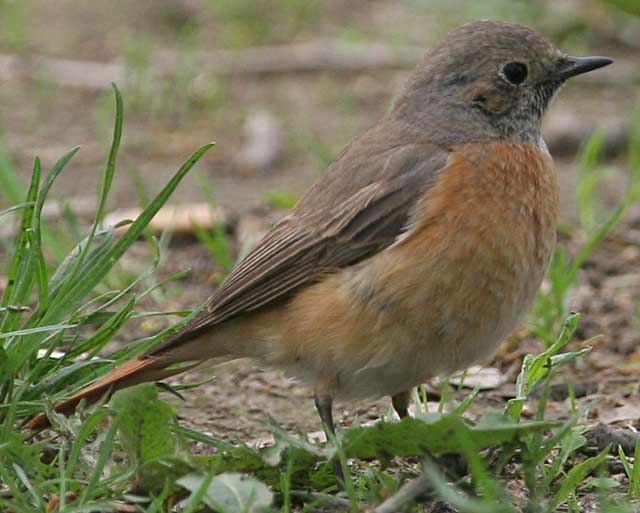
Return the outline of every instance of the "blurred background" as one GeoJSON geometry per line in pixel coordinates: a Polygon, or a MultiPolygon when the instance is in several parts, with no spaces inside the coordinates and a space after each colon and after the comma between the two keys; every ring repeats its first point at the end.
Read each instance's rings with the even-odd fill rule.
{"type": "MultiPolygon", "coordinates": [[[[156,192],[190,151],[210,140],[218,144],[199,167],[221,205],[239,211],[270,203],[288,203],[298,196],[353,137],[363,131],[386,111],[394,94],[424,51],[453,27],[477,18],[497,18],[522,22],[539,30],[560,47],[573,54],[601,54],[615,57],[616,65],[570,83],[548,116],[546,138],[562,169],[571,162],[583,137],[599,127],[613,135],[608,141],[612,154],[624,146],[624,126],[640,95],[640,24],[638,0],[496,0],[478,1],[408,0],[397,1],[333,0],[113,0],[106,2],[27,0],[0,0],[0,142],[4,154],[26,180],[36,153],[49,165],[69,148],[79,144],[83,147],[53,192],[80,205],[92,200],[112,132],[113,104],[109,84],[112,80],[122,89],[125,101],[125,133],[112,207],[137,205],[136,176],[150,193],[156,192]]],[[[173,202],[202,201],[197,173],[192,173],[174,196],[173,202]]]]}
{"type": "MultiPolygon", "coordinates": [[[[496,17],[533,26],[570,55],[605,55],[616,59],[615,65],[575,80],[562,91],[546,118],[544,135],[557,164],[562,190],[561,246],[572,255],[610,206],[617,204],[627,188],[631,157],[627,149],[632,115],[640,104],[640,1],[634,0],[147,0],[80,1],[76,0],[0,0],[0,207],[22,201],[21,188],[28,183],[35,155],[41,156],[45,170],[73,146],[83,146],[54,185],[46,214],[51,224],[64,217],[56,236],[74,246],[74,227],[93,220],[98,186],[111,141],[114,114],[112,81],[122,90],[125,104],[124,136],[108,210],[136,207],[160,189],[192,151],[210,140],[217,143],[179,187],[171,200],[181,211],[202,203],[219,207],[228,239],[214,232],[176,237],[159,270],[160,278],[191,266],[191,276],[150,297],[148,309],[181,310],[193,308],[205,298],[236,258],[285,212],[348,143],[387,111],[394,95],[425,50],[452,28],[473,19],[496,17]],[[590,133],[600,132],[591,156],[581,151],[590,133]]],[[[597,370],[640,368],[636,308],[640,286],[640,210],[634,204],[611,240],[588,260],[563,308],[579,310],[585,314],[578,336],[582,339],[604,333],[610,352],[601,351],[589,363],[597,370]]],[[[277,373],[266,373],[241,364],[231,373],[219,376],[215,385],[180,406],[194,422],[224,436],[253,438],[263,431],[265,407],[286,426],[318,429],[308,391],[294,386],[277,373]],[[291,408],[297,396],[300,408],[291,408]]],[[[526,331],[516,336],[520,349],[507,345],[494,365],[506,370],[541,340],[526,331]]],[[[133,276],[152,259],[143,240],[133,247],[118,273],[133,276]]],[[[169,321],[156,317],[131,324],[118,336],[118,343],[157,331],[169,321]]],[[[375,417],[389,407],[383,400],[376,410],[362,403],[356,413],[375,417]]],[[[354,419],[342,409],[337,418],[354,419]]],[[[129,283],[117,273],[109,279],[129,283]]]]}

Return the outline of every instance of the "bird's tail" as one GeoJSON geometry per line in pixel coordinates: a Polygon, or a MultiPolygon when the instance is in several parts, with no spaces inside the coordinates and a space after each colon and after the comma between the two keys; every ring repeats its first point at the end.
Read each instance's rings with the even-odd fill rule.
{"type": "MultiPolygon", "coordinates": [[[[161,354],[148,356],[141,356],[113,370],[96,382],[84,388],[67,400],[56,405],[54,411],[66,415],[73,413],[81,400],[91,403],[95,402],[107,394],[111,394],[117,390],[145,382],[160,380],[185,371],[198,365],[199,361],[175,367],[176,360],[161,354]]],[[[27,424],[28,428],[35,430],[44,429],[50,425],[49,419],[45,413],[41,413],[27,424]]]]}

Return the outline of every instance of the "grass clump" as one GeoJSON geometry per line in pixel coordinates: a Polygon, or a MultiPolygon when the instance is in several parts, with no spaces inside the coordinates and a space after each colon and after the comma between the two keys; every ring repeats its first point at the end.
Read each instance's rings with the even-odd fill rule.
{"type": "MultiPolygon", "coordinates": [[[[44,442],[29,446],[28,436],[19,433],[20,423],[48,406],[51,400],[83,386],[101,373],[149,347],[166,333],[133,344],[111,355],[108,360],[96,356],[130,318],[144,316],[145,312],[136,312],[137,305],[154,287],[135,293],[136,286],[155,269],[157,258],[149,270],[119,290],[96,291],[133,242],[141,236],[151,219],[166,202],[184,177],[211,145],[202,146],[188,159],[164,188],[146,207],[137,219],[124,222],[117,226],[103,226],[106,203],[114,177],[123,124],[123,102],[115,85],[116,117],[111,148],[103,174],[95,218],[88,234],[53,266],[45,258],[44,241],[54,241],[55,253],[64,251],[57,241],[55,232],[47,230],[42,220],[43,206],[56,179],[79,149],[69,151],[43,176],[40,159],[36,158],[29,187],[21,201],[1,214],[5,220],[9,213],[21,216],[7,267],[7,283],[0,304],[0,465],[2,469],[0,479],[11,495],[8,507],[15,511],[44,511],[43,497],[57,495],[64,506],[64,496],[79,484],[75,475],[83,446],[91,432],[105,417],[105,411],[95,412],[77,430],[70,421],[62,421],[72,441],[63,445],[44,442]],[[42,459],[44,450],[54,450],[53,461],[45,463],[42,459]],[[115,230],[125,227],[123,236],[116,236],[115,230]]],[[[95,496],[94,485],[107,486],[101,480],[104,467],[111,464],[111,450],[117,430],[114,423],[100,442],[101,448],[90,479],[82,484],[84,488],[80,503],[89,503],[95,496]]],[[[12,183],[5,191],[10,197],[19,195],[20,187],[4,160],[2,183],[12,183]]]]}

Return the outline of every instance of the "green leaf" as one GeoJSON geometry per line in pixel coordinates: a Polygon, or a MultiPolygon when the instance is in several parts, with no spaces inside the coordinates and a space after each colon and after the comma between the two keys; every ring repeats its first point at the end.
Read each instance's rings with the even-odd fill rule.
{"type": "Polygon", "coordinates": [[[489,415],[473,426],[455,413],[443,416],[431,414],[417,418],[406,418],[396,423],[380,423],[372,427],[354,428],[346,432],[342,441],[343,448],[348,456],[366,459],[417,456],[427,453],[459,453],[460,445],[456,432],[468,438],[480,449],[513,441],[525,434],[554,427],[555,423],[541,422],[517,423],[504,416],[489,415]]]}
{"type": "Polygon", "coordinates": [[[543,378],[547,377],[552,369],[557,366],[574,360],[589,350],[585,348],[581,351],[559,355],[559,351],[569,343],[578,325],[580,318],[580,314],[572,313],[565,320],[561,331],[554,343],[543,352],[537,355],[528,354],[523,359],[521,370],[516,381],[516,396],[507,402],[506,413],[514,420],[519,420],[522,408],[529,395],[534,388],[543,378]]]}
{"type": "Polygon", "coordinates": [[[233,449],[233,445],[230,444],[221,439],[216,438],[212,436],[177,424],[175,428],[176,433],[188,439],[200,442],[215,448],[221,451],[233,449]]]}
{"type": "Polygon", "coordinates": [[[616,479],[608,477],[597,477],[592,480],[588,483],[587,488],[599,490],[604,491],[613,490],[620,487],[621,483],[616,480],[616,479]]]}
{"type": "Polygon", "coordinates": [[[570,494],[575,493],[578,488],[583,482],[585,478],[602,464],[607,457],[610,449],[608,446],[601,453],[578,464],[571,468],[567,474],[554,498],[550,501],[549,510],[554,511],[565,501],[570,494]]]}
{"type": "Polygon", "coordinates": [[[119,430],[120,441],[132,460],[140,464],[144,464],[176,454],[176,442],[172,433],[172,425],[175,419],[175,414],[171,406],[166,402],[159,399],[157,388],[151,384],[144,384],[117,392],[111,402],[113,408],[120,421],[119,430]]]}
{"type": "MultiPolygon", "coordinates": [[[[215,510],[226,513],[263,513],[268,511],[273,501],[273,494],[266,485],[255,479],[246,477],[241,474],[228,472],[217,476],[212,479],[207,487],[203,498],[206,504],[215,510]]],[[[195,494],[209,476],[197,474],[189,474],[177,480],[177,484],[195,494]]]]}
{"type": "Polygon", "coordinates": [[[214,442],[214,446],[218,447],[220,453],[210,456],[193,456],[193,462],[200,468],[214,475],[226,472],[234,472],[251,473],[264,482],[276,489],[280,486],[281,468],[283,462],[294,461],[292,472],[292,480],[298,487],[307,487],[322,489],[335,484],[335,477],[333,473],[331,464],[326,457],[334,452],[312,447],[304,448],[301,443],[295,442],[293,446],[287,446],[287,442],[276,435],[277,443],[275,447],[269,447],[256,450],[244,445],[233,447],[226,447],[214,442]]]}

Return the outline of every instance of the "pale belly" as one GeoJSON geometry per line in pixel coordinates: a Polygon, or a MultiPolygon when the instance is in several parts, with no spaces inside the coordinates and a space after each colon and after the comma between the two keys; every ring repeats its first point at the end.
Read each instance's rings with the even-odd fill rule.
{"type": "MultiPolygon", "coordinates": [[[[499,345],[516,327],[530,306],[540,285],[546,266],[519,266],[515,269],[477,267],[466,269],[466,275],[455,273],[416,272],[404,287],[381,289],[378,296],[363,303],[359,317],[367,320],[358,328],[368,334],[368,341],[364,347],[348,343],[333,347],[337,378],[336,396],[354,398],[395,394],[424,382],[432,377],[463,369],[474,363],[484,361],[493,355],[499,345]]],[[[358,283],[376,283],[369,277],[377,270],[373,267],[362,269],[363,276],[354,276],[350,284],[352,295],[357,297],[358,283]]],[[[351,309],[358,310],[354,303],[358,298],[353,296],[351,309]]]]}
{"type": "Polygon", "coordinates": [[[482,363],[494,354],[498,346],[516,327],[522,312],[505,312],[503,317],[485,319],[494,326],[481,326],[477,323],[472,323],[466,318],[450,317],[439,325],[440,330],[426,329],[421,333],[408,330],[399,324],[388,330],[378,340],[372,339],[372,346],[377,346],[377,350],[370,361],[360,367],[349,364],[354,361],[347,359],[338,359],[336,396],[344,398],[362,398],[396,394],[425,382],[434,377],[449,374],[455,371],[464,369],[475,363],[482,363]]]}
{"type": "Polygon", "coordinates": [[[298,299],[293,307],[308,313],[306,317],[296,313],[297,325],[291,326],[272,354],[274,364],[285,369],[289,376],[313,384],[329,380],[335,397],[361,398],[395,394],[424,382],[435,376],[460,370],[490,357],[507,335],[513,331],[530,306],[540,285],[551,253],[542,261],[525,256],[517,250],[515,259],[481,255],[492,255],[495,248],[475,247],[477,253],[462,270],[459,266],[460,251],[466,252],[466,243],[458,250],[451,247],[432,247],[419,263],[398,251],[384,252],[358,268],[343,271],[313,287],[298,299]]]}

